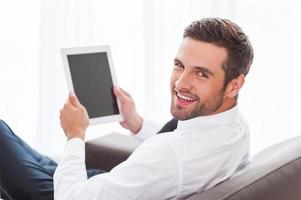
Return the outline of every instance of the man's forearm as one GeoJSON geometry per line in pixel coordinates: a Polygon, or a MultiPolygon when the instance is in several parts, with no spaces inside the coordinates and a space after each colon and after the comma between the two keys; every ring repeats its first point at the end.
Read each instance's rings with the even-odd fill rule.
{"type": "Polygon", "coordinates": [[[85,163],[85,146],[84,141],[78,138],[74,138],[67,142],[62,159],[55,172],[54,177],[54,199],[65,200],[75,199],[79,192],[82,184],[87,181],[87,177],[85,163]]]}

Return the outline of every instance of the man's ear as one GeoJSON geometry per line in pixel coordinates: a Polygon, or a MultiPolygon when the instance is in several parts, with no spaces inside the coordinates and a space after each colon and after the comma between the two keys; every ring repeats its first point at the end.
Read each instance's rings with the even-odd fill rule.
{"type": "Polygon", "coordinates": [[[245,75],[242,74],[240,75],[236,78],[230,81],[227,86],[226,88],[226,92],[225,92],[227,97],[232,98],[238,95],[238,94],[244,83],[245,79],[245,75]]]}

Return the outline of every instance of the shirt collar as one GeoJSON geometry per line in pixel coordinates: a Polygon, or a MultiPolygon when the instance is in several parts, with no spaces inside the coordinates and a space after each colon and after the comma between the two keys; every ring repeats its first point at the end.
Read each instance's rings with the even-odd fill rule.
{"type": "Polygon", "coordinates": [[[210,127],[223,124],[229,124],[235,121],[236,118],[238,114],[238,107],[237,105],[232,108],[228,110],[217,114],[206,116],[202,116],[194,118],[187,120],[180,120],[178,121],[178,125],[176,130],[183,130],[200,128],[205,127],[210,127]]]}

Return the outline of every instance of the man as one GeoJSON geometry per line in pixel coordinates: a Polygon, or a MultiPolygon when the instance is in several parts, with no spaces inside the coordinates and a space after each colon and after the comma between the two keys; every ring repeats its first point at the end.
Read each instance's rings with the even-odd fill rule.
{"type": "Polygon", "coordinates": [[[210,18],[194,22],[185,29],[183,41],[176,56],[170,84],[171,92],[171,112],[175,120],[169,123],[178,123],[176,130],[153,136],[155,132],[149,130],[147,124],[137,113],[133,102],[130,96],[118,88],[114,87],[114,92],[121,102],[122,110],[125,120],[122,125],[144,139],[149,138],[137,148],[129,158],[109,172],[100,174],[88,179],[85,168],[85,131],[88,125],[88,116],[85,109],[74,95],[70,95],[61,112],[61,125],[68,139],[61,161],[54,174],[54,195],[55,199],[160,199],[179,199],[184,198],[194,193],[203,191],[239,172],[248,163],[249,132],[248,125],[238,111],[237,102],[239,91],[243,85],[253,59],[253,50],[247,37],[237,25],[228,20],[214,18],[210,18]]]}
{"type": "Polygon", "coordinates": [[[237,25],[228,20],[213,18],[207,18],[193,23],[185,29],[184,38],[174,61],[174,67],[171,79],[171,112],[174,118],[169,122],[156,134],[158,128],[152,126],[137,113],[134,102],[130,95],[118,87],[114,87],[114,92],[121,103],[121,111],[125,120],[120,124],[135,134],[138,138],[145,140],[127,160],[108,172],[100,174],[100,170],[90,170],[86,173],[85,164],[84,145],[85,131],[88,125],[88,117],[85,109],[74,95],[70,95],[61,112],[61,125],[68,139],[61,162],[58,166],[55,162],[33,150],[19,138],[11,130],[4,122],[0,121],[0,167],[1,186],[15,199],[53,199],[53,184],[54,186],[54,199],[175,199],[184,198],[194,193],[203,191],[241,171],[248,162],[249,144],[249,130],[247,124],[239,112],[237,105],[238,93],[243,85],[253,59],[253,52],[252,47],[247,37],[237,25]]]}

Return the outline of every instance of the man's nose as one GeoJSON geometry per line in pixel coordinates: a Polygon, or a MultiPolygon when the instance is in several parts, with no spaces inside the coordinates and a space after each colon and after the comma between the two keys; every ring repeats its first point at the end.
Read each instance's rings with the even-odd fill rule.
{"type": "Polygon", "coordinates": [[[176,89],[181,90],[181,89],[185,89],[190,90],[192,85],[192,79],[190,74],[186,72],[183,72],[178,78],[175,83],[176,89]]]}

